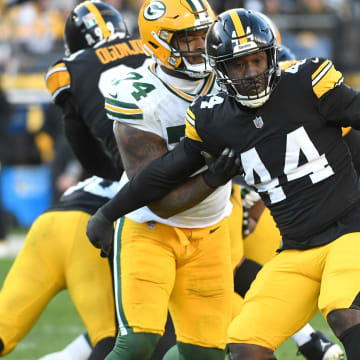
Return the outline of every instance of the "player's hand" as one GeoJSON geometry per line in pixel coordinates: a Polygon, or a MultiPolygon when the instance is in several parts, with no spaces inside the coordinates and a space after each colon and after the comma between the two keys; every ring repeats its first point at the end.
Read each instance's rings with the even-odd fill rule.
{"type": "Polygon", "coordinates": [[[225,184],[229,181],[235,176],[243,173],[240,158],[236,154],[234,150],[230,150],[229,148],[225,148],[219,157],[215,158],[210,154],[204,151],[201,152],[201,154],[205,159],[206,163],[209,169],[203,173],[203,177],[206,183],[210,187],[215,188],[225,184]]]}
{"type": "Polygon", "coordinates": [[[97,248],[101,248],[101,257],[109,257],[112,247],[113,243],[114,231],[113,223],[106,218],[102,212],[100,208],[88,221],[86,233],[89,239],[93,246],[97,248]]]}

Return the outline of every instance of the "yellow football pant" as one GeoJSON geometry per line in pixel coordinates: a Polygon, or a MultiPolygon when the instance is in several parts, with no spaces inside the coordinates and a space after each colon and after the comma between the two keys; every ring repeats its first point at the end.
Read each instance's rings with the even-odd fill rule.
{"type": "Polygon", "coordinates": [[[53,297],[63,289],[68,289],[73,302],[88,332],[93,346],[101,339],[116,335],[115,312],[110,267],[108,261],[99,256],[99,251],[92,246],[86,236],[86,226],[90,216],[84,212],[76,211],[52,211],[43,214],[34,222],[27,236],[23,247],[12,266],[6,278],[0,293],[0,337],[4,344],[4,350],[1,355],[5,355],[12,350],[23,337],[27,334],[37,321],[41,313],[53,297]]]}
{"type": "Polygon", "coordinates": [[[242,234],[243,214],[243,210],[241,198],[241,193],[240,186],[236,184],[232,184],[232,191],[230,199],[232,203],[233,207],[231,215],[229,217],[230,241],[231,241],[231,258],[233,270],[237,266],[242,259],[244,255],[244,240],[242,234]]]}
{"type": "Polygon", "coordinates": [[[333,310],[343,308],[349,308],[359,293],[360,285],[360,233],[349,233],[326,245],[304,251],[294,250],[283,251],[265,264],[247,293],[242,311],[232,322],[229,328],[229,343],[244,343],[255,344],[275,350],[284,341],[302,328],[315,314],[319,308],[325,318],[333,310]]]}
{"type": "Polygon", "coordinates": [[[227,218],[212,226],[200,229],[175,228],[155,222],[138,223],[126,218],[118,220],[115,233],[114,253],[117,254],[114,265],[115,293],[121,335],[139,332],[163,334],[169,306],[170,311],[176,331],[178,341],[195,345],[222,349],[226,346],[227,330],[231,316],[231,305],[233,289],[233,282],[230,255],[229,233],[227,218]]]}
{"type": "Polygon", "coordinates": [[[280,247],[281,241],[281,237],[280,233],[270,212],[266,207],[263,213],[262,213],[255,229],[255,230],[244,239],[244,253],[246,258],[250,259],[259,263],[262,265],[269,261],[269,260],[276,255],[276,250],[280,247]]]}

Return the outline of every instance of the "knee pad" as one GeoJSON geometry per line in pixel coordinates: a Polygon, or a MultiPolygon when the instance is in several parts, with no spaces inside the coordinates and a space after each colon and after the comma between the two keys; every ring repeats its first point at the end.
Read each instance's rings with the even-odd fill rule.
{"type": "Polygon", "coordinates": [[[135,333],[122,336],[118,336],[113,350],[106,358],[106,360],[113,360],[117,359],[126,360],[146,360],[150,358],[161,336],[157,334],[143,333],[135,333]]]}
{"type": "Polygon", "coordinates": [[[179,356],[179,360],[224,360],[225,356],[225,350],[214,348],[208,348],[200,346],[179,342],[178,341],[177,347],[179,356]]]}

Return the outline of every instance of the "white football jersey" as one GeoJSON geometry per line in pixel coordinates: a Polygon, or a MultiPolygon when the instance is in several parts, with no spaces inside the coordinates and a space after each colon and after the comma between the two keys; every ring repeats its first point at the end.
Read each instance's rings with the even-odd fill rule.
{"type": "MultiPolygon", "coordinates": [[[[122,67],[120,72],[115,68],[108,70],[100,81],[99,86],[105,98],[105,107],[108,117],[112,120],[121,122],[143,131],[151,132],[163,138],[167,144],[169,150],[175,147],[185,135],[185,117],[187,109],[196,96],[208,94],[218,91],[214,75],[212,74],[206,79],[201,79],[190,81],[173,77],[165,74],[157,64],[152,62],[143,64],[140,68],[125,73],[122,67]]],[[[230,200],[231,184],[217,188],[211,195],[195,206],[167,219],[160,218],[147,207],[142,208],[128,214],[126,216],[137,222],[156,221],[173,226],[189,228],[211,226],[230,214],[232,207],[230,200]]],[[[129,180],[124,172],[120,187],[129,180]]]]}

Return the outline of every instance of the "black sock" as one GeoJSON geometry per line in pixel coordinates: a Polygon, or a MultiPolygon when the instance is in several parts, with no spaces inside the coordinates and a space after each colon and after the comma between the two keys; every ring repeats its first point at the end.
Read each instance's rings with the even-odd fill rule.
{"type": "Polygon", "coordinates": [[[351,327],[345,331],[344,332],[339,338],[342,343],[344,346],[347,357],[347,360],[358,360],[360,355],[360,324],[358,324],[351,327]]]}
{"type": "Polygon", "coordinates": [[[95,347],[94,347],[90,356],[88,360],[102,360],[110,353],[113,348],[115,344],[116,337],[107,337],[98,342],[95,347]]]}
{"type": "Polygon", "coordinates": [[[234,277],[234,288],[235,292],[239,294],[240,296],[244,297],[250,286],[255,277],[262,267],[259,263],[249,259],[245,259],[241,265],[237,268],[234,277]]]}

